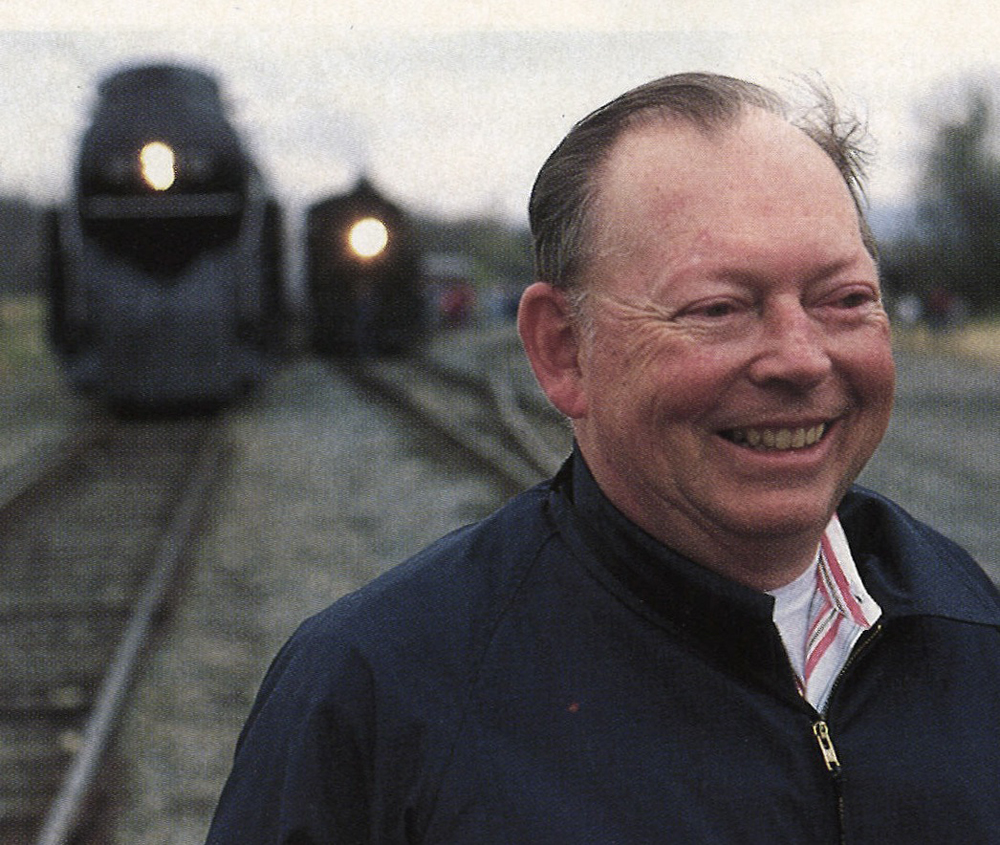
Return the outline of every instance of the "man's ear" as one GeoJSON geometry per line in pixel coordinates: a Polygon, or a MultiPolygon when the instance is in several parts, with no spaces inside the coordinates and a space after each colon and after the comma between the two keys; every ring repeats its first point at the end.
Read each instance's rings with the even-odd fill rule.
{"type": "Polygon", "coordinates": [[[562,413],[573,420],[586,415],[587,404],[580,363],[580,351],[576,327],[573,323],[569,299],[563,291],[546,282],[536,282],[526,289],[521,298],[518,313],[518,331],[536,379],[551,403],[562,413]]]}

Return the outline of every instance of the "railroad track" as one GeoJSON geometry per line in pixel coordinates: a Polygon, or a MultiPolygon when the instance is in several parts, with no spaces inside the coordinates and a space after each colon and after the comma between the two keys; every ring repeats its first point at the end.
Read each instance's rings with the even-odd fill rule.
{"type": "Polygon", "coordinates": [[[0,840],[8,845],[99,842],[101,809],[113,800],[113,770],[107,755],[134,675],[157,618],[164,613],[186,548],[196,532],[226,452],[212,420],[122,422],[101,417],[70,438],[61,449],[32,463],[16,477],[5,478],[0,495],[0,571],[5,583],[0,605],[0,840]]]}
{"type": "Polygon", "coordinates": [[[572,437],[567,423],[547,403],[523,372],[523,355],[502,341],[485,346],[465,367],[449,365],[430,357],[357,363],[350,368],[350,374],[362,385],[362,389],[399,406],[429,427],[447,443],[498,476],[510,492],[520,491],[552,475],[568,453],[572,437]]]}

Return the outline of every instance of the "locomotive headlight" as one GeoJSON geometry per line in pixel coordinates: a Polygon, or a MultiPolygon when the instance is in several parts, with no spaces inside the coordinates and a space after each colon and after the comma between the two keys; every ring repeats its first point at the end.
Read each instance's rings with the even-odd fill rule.
{"type": "Polygon", "coordinates": [[[172,186],[176,178],[175,167],[175,156],[173,150],[167,145],[158,141],[145,144],[140,153],[141,170],[143,178],[150,187],[158,191],[166,190],[172,186]]]}
{"type": "Polygon", "coordinates": [[[374,258],[384,251],[388,243],[389,237],[388,229],[382,221],[372,217],[368,217],[360,220],[352,226],[348,234],[348,243],[353,252],[361,258],[374,258]]]}

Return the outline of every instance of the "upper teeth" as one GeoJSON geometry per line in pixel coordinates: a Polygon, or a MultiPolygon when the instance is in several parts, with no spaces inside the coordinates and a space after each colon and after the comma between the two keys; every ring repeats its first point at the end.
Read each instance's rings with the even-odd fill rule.
{"type": "Polygon", "coordinates": [[[733,442],[746,444],[754,448],[782,450],[794,449],[812,445],[821,439],[827,427],[824,422],[812,427],[784,428],[773,429],[769,428],[752,428],[731,430],[728,435],[733,442]]]}

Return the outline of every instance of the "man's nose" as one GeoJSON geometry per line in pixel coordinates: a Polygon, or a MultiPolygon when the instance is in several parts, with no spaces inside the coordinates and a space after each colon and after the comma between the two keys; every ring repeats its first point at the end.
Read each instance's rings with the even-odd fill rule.
{"type": "Polygon", "coordinates": [[[823,381],[832,370],[828,334],[821,321],[811,315],[802,304],[797,302],[776,302],[765,311],[757,349],[751,367],[751,379],[762,384],[783,383],[798,389],[808,389],[823,381]]]}

